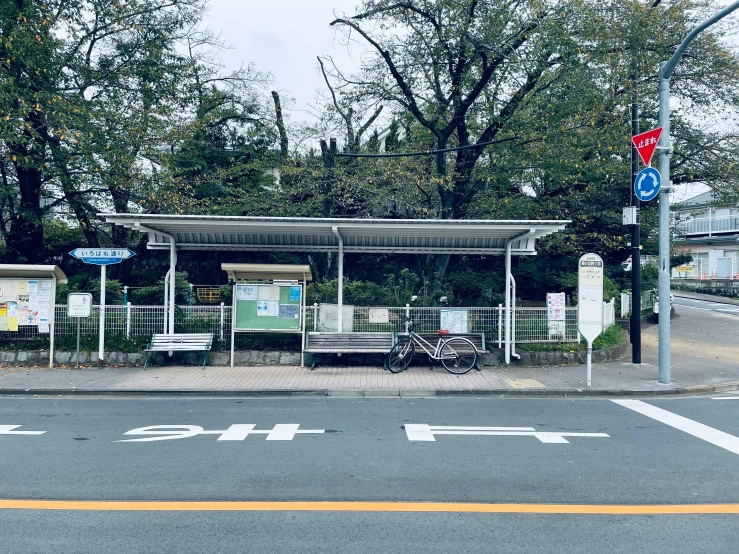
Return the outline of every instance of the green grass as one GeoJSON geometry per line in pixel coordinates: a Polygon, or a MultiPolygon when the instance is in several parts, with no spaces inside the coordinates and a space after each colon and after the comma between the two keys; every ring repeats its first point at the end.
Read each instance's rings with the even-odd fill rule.
{"type": "MultiPolygon", "coordinates": [[[[544,352],[548,351],[555,352],[562,352],[585,351],[588,347],[584,340],[580,343],[532,343],[516,344],[516,349],[531,352],[544,352]]],[[[593,343],[593,349],[598,350],[608,348],[617,345],[621,340],[625,332],[619,326],[614,324],[608,327],[593,343]]]]}

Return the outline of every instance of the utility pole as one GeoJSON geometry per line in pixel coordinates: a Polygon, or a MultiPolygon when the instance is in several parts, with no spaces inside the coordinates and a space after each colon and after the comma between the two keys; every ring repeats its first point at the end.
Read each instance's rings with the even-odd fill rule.
{"type": "Polygon", "coordinates": [[[658,286],[659,308],[659,383],[670,383],[671,376],[670,353],[670,315],[671,311],[670,294],[670,230],[669,193],[671,189],[670,172],[670,155],[671,151],[669,107],[670,93],[670,78],[676,66],[686,49],[699,33],[739,8],[739,1],[736,1],[695,27],[685,38],[669,60],[661,63],[659,74],[659,124],[663,129],[659,143],[660,171],[664,185],[659,194],[659,279],[658,286]]]}
{"type": "MultiPolygon", "coordinates": [[[[632,346],[632,363],[641,365],[641,272],[640,223],[638,219],[632,226],[631,248],[632,296],[630,327],[630,339],[632,346]]],[[[637,89],[638,75],[638,64],[634,55],[632,103],[631,109],[632,121],[632,137],[639,134],[638,93],[637,89]]],[[[637,214],[640,209],[640,199],[636,196],[634,187],[638,170],[638,154],[636,148],[632,140],[631,157],[631,178],[632,206],[636,206],[637,214]]]]}

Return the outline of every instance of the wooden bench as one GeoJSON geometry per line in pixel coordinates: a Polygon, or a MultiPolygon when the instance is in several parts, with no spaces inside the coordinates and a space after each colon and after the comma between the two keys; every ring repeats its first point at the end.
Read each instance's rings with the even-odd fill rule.
{"type": "Polygon", "coordinates": [[[192,333],[188,334],[154,334],[149,344],[145,349],[145,358],[144,371],[147,367],[149,352],[190,351],[204,351],[203,370],[205,367],[206,361],[209,357],[209,353],[211,349],[213,340],[213,335],[209,333],[192,333]]]}
{"type": "Polygon", "coordinates": [[[311,369],[314,370],[317,364],[317,355],[366,354],[383,354],[383,364],[387,366],[387,356],[393,345],[393,334],[389,332],[380,332],[374,333],[366,332],[344,333],[333,333],[307,332],[306,337],[306,343],[304,352],[313,354],[311,369]]]}

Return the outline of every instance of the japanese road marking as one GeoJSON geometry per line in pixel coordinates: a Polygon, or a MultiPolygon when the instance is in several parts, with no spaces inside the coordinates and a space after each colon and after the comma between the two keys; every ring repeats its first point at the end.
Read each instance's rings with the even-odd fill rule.
{"type": "Polygon", "coordinates": [[[128,439],[119,440],[114,442],[147,442],[188,438],[198,435],[220,435],[217,441],[243,441],[250,435],[261,434],[266,435],[266,441],[292,441],[296,434],[323,434],[326,430],[299,430],[299,424],[277,424],[270,430],[255,430],[255,424],[235,424],[224,430],[204,430],[201,426],[189,425],[162,425],[142,427],[125,432],[124,435],[152,435],[146,438],[128,439]]]}
{"type": "Polygon", "coordinates": [[[16,431],[12,430],[23,426],[21,425],[0,425],[0,435],[41,435],[46,433],[46,431],[16,431]]]}
{"type": "Polygon", "coordinates": [[[679,430],[694,436],[736,454],[739,454],[739,438],[711,427],[638,400],[625,399],[621,400],[614,399],[613,402],[679,430]]]}
{"type": "Polygon", "coordinates": [[[543,443],[552,444],[565,444],[570,442],[563,437],[591,437],[606,438],[610,435],[600,433],[548,432],[538,431],[532,427],[471,427],[449,426],[431,426],[424,424],[406,424],[405,429],[409,441],[424,441],[431,442],[436,441],[435,435],[467,435],[490,436],[533,436],[543,443]]]}

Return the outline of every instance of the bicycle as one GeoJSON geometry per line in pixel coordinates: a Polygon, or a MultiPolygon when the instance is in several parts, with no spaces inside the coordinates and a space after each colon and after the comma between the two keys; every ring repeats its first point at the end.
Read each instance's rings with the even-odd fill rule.
{"type": "Polygon", "coordinates": [[[405,336],[400,336],[398,341],[392,348],[388,354],[388,368],[393,373],[399,373],[406,369],[416,352],[416,345],[426,353],[433,360],[440,360],[448,372],[459,375],[466,373],[476,366],[477,358],[477,351],[475,345],[468,339],[461,337],[452,337],[447,339],[443,338],[449,334],[449,330],[438,330],[439,340],[435,346],[413,331],[414,324],[411,320],[406,320],[408,332],[405,336]]]}

